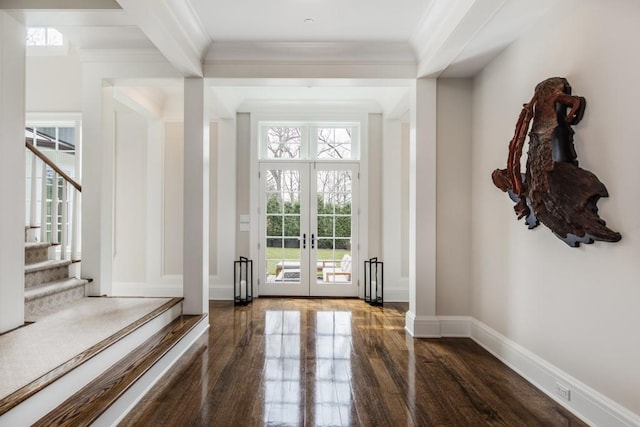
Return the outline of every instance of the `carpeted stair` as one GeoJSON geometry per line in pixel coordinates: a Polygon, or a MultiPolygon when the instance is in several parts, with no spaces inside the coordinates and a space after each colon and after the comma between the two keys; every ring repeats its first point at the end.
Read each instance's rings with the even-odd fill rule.
{"type": "Polygon", "coordinates": [[[83,298],[86,293],[87,280],[77,279],[70,276],[69,267],[74,263],[69,260],[59,260],[53,259],[55,254],[55,245],[44,242],[27,242],[25,244],[25,321],[32,322],[37,320],[44,315],[53,313],[69,302],[83,298]]]}

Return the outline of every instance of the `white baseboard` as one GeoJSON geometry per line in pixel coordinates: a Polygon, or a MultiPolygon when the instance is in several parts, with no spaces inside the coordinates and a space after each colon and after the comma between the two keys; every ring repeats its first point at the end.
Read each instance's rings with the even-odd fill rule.
{"type": "Polygon", "coordinates": [[[405,328],[410,335],[416,338],[441,338],[440,326],[440,322],[436,316],[417,316],[410,311],[407,311],[405,328]]]}
{"type": "Polygon", "coordinates": [[[640,417],[593,389],[501,334],[476,319],[470,319],[470,337],[476,342],[536,387],[580,418],[591,426],[614,427],[621,427],[640,426],[640,417]],[[556,390],[558,384],[569,390],[569,400],[564,399],[556,390]]]}
{"type": "Polygon", "coordinates": [[[442,337],[470,337],[471,327],[471,322],[472,318],[465,316],[438,316],[440,323],[440,332],[442,337]]]}
{"type": "Polygon", "coordinates": [[[472,339],[540,390],[591,426],[614,427],[627,427],[640,426],[640,416],[632,412],[576,379],[533,353],[474,318],[465,316],[417,316],[408,310],[406,314],[406,329],[414,338],[467,337],[472,339]],[[562,398],[557,389],[559,385],[569,391],[569,399],[562,398]]]}
{"type": "Polygon", "coordinates": [[[154,297],[183,297],[183,287],[181,283],[161,284],[154,284],[135,282],[112,282],[112,296],[119,296],[154,297]]]}
{"type": "Polygon", "coordinates": [[[404,287],[384,287],[384,302],[409,302],[408,288],[404,287]]]}
{"type": "Polygon", "coordinates": [[[230,301],[234,299],[234,293],[233,285],[229,284],[230,285],[216,285],[209,285],[209,300],[222,300],[226,301],[226,300],[230,301]]]}
{"type": "MultiPolygon", "coordinates": [[[[171,283],[155,284],[132,282],[114,282],[112,285],[112,295],[117,296],[160,297],[183,297],[183,287],[181,283],[171,283]]],[[[209,300],[233,300],[233,285],[209,284],[209,300]]]]}

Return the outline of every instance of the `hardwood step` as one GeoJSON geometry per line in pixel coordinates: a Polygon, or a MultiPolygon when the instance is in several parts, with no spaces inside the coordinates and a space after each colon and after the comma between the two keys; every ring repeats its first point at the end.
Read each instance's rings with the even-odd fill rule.
{"type": "MultiPolygon", "coordinates": [[[[30,399],[36,399],[40,393],[45,393],[48,387],[52,386],[68,374],[73,377],[72,381],[77,382],[79,388],[81,384],[88,384],[90,381],[83,381],[83,374],[73,375],[81,371],[80,367],[84,365],[90,365],[104,353],[108,353],[113,346],[135,334],[152,322],[174,309],[176,305],[181,304],[183,298],[173,298],[104,339],[91,346],[45,374],[0,400],[0,425],[4,425],[2,417],[23,404],[28,404],[30,399]]],[[[45,415],[44,411],[40,416],[45,415]]],[[[95,298],[99,300],[103,298],[95,298]]]]}
{"type": "Polygon", "coordinates": [[[25,266],[25,288],[43,283],[61,280],[69,277],[68,267],[72,262],[69,260],[48,260],[26,265],[25,266]]]}
{"type": "Polygon", "coordinates": [[[200,322],[207,318],[207,315],[190,316],[184,315],[176,319],[145,342],[103,374],[98,377],[33,425],[36,426],[88,426],[94,422],[112,405],[146,372],[154,365],[200,322]]]}

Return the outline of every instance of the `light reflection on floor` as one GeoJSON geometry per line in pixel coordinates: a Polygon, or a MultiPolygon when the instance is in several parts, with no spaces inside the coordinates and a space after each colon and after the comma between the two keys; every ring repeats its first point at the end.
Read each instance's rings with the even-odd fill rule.
{"type": "Polygon", "coordinates": [[[315,408],[311,413],[315,420],[305,420],[309,425],[324,426],[352,425],[352,379],[351,358],[352,336],[351,313],[346,311],[322,311],[316,313],[315,324],[316,336],[309,338],[315,340],[314,350],[315,356],[314,363],[308,363],[313,375],[313,388],[310,396],[305,396],[305,371],[303,353],[301,314],[299,311],[267,311],[265,315],[265,348],[264,421],[266,425],[300,425],[305,424],[304,414],[305,400],[315,408]]]}
{"type": "Polygon", "coordinates": [[[316,357],[315,388],[315,425],[351,425],[351,383],[352,375],[350,358],[352,341],[351,318],[351,312],[328,311],[316,313],[316,328],[317,332],[315,349],[316,357]]]}
{"type": "Polygon", "coordinates": [[[265,358],[264,407],[265,424],[270,425],[298,425],[303,419],[304,402],[300,400],[303,396],[303,385],[301,375],[301,334],[300,311],[267,311],[265,315],[265,358]]]}

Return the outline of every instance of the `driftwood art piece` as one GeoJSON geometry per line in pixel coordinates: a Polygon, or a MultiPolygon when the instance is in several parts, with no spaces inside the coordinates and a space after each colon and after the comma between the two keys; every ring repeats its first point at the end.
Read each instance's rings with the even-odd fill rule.
{"type": "Polygon", "coordinates": [[[578,247],[580,243],[592,243],[596,240],[611,242],[618,242],[622,235],[608,228],[598,214],[597,202],[602,197],[608,197],[607,189],[594,174],[579,167],[573,141],[572,125],[579,123],[583,116],[586,104],[585,98],[571,95],[571,87],[566,79],[554,76],[538,84],[530,102],[525,104],[518,120],[513,138],[510,142],[506,169],[496,169],[492,175],[494,184],[509,195],[516,204],[514,209],[518,219],[525,218],[525,224],[531,229],[542,222],[559,238],[572,247],[578,247]],[[526,134],[532,119],[525,174],[521,173],[521,157],[526,134]]]}

